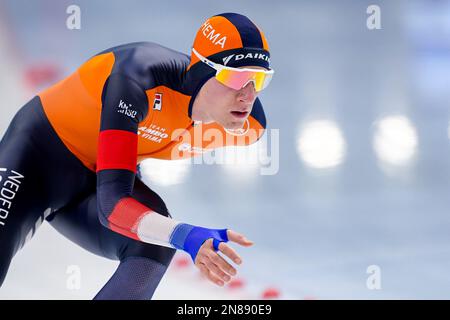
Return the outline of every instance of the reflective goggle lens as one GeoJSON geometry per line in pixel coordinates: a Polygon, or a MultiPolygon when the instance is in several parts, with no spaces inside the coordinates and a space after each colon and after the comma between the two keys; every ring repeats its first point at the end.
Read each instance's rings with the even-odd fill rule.
{"type": "Polygon", "coordinates": [[[193,48],[192,49],[193,53],[204,63],[217,71],[215,76],[217,80],[228,87],[233,88],[231,89],[239,90],[248,84],[250,81],[254,83],[255,90],[258,92],[266,88],[270,82],[273,76],[274,70],[257,70],[249,68],[250,69],[242,69],[227,67],[213,62],[204,57],[200,54],[193,48]]]}
{"type": "Polygon", "coordinates": [[[257,92],[262,90],[266,88],[272,79],[273,71],[254,71],[242,69],[235,69],[225,68],[216,73],[216,79],[223,84],[227,86],[236,90],[239,90],[245,86],[249,82],[253,82],[257,92]]]}

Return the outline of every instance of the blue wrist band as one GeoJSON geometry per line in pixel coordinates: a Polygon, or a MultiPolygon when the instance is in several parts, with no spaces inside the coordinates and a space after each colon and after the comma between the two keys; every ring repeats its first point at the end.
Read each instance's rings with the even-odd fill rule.
{"type": "Polygon", "coordinates": [[[184,250],[191,255],[193,261],[195,262],[195,259],[200,248],[205,241],[211,238],[213,239],[214,250],[218,252],[218,247],[220,242],[228,242],[227,229],[211,229],[200,227],[193,226],[188,224],[180,224],[174,230],[171,237],[170,242],[175,248],[184,250]]]}

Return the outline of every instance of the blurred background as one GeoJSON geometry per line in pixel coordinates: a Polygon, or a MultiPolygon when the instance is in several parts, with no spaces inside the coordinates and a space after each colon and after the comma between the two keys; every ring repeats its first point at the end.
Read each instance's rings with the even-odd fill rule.
{"type": "MultiPolygon", "coordinates": [[[[188,162],[149,161],[141,168],[145,182],[162,196],[176,219],[203,226],[232,228],[245,234],[256,243],[252,249],[237,248],[244,258],[238,280],[226,288],[216,288],[203,280],[184,254],[178,254],[155,295],[155,299],[227,298],[344,299],[450,299],[450,104],[450,1],[435,0],[359,1],[267,1],[137,1],[0,0],[0,131],[2,135],[17,110],[40,90],[67,76],[92,55],[115,45],[137,41],[152,41],[188,54],[197,29],[211,15],[231,11],[247,15],[262,28],[268,39],[275,76],[270,86],[261,96],[270,129],[279,129],[279,155],[270,154],[272,159],[279,156],[279,171],[273,175],[261,175],[257,165],[241,162],[225,165],[192,165],[188,162]],[[73,3],[81,8],[81,30],[70,30],[66,27],[67,9],[73,3]],[[378,5],[381,11],[381,29],[370,30],[367,26],[369,5],[378,5]],[[367,283],[374,268],[380,272],[379,290],[371,290],[367,283]]],[[[16,255],[0,294],[0,299],[91,299],[116,269],[118,263],[92,255],[73,244],[44,223],[31,241],[16,255]],[[69,289],[66,282],[74,265],[81,271],[81,288],[69,289]]],[[[263,146],[258,145],[249,151],[258,154],[263,146]]]]}

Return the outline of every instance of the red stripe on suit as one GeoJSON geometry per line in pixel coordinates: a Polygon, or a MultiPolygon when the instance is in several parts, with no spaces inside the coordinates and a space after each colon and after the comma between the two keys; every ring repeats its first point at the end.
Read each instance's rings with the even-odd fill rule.
{"type": "Polygon", "coordinates": [[[137,236],[137,230],[138,224],[140,220],[145,214],[148,214],[153,211],[147,207],[136,200],[130,197],[125,197],[118,201],[114,208],[112,213],[108,218],[110,225],[111,230],[112,230],[134,239],[139,240],[137,236]]]}
{"type": "Polygon", "coordinates": [[[137,157],[137,145],[138,137],[136,133],[123,130],[114,130],[112,129],[108,130],[100,131],[99,137],[97,163],[96,171],[108,169],[125,169],[136,173],[137,157]]]}

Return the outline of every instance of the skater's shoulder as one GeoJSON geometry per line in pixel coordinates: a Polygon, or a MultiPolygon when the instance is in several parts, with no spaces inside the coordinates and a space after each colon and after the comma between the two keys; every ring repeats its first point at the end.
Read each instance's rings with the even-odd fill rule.
{"type": "Polygon", "coordinates": [[[111,74],[115,73],[130,77],[138,82],[147,89],[159,85],[178,86],[182,75],[189,64],[189,56],[185,54],[153,42],[135,42],[117,46],[103,51],[98,54],[113,53],[114,57],[114,65],[111,74]]]}

